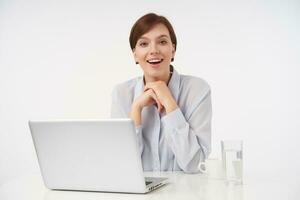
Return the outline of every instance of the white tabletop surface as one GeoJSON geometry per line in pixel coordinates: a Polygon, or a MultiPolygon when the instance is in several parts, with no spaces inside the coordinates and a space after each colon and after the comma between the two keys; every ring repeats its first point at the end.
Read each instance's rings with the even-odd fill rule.
{"type": "Polygon", "coordinates": [[[96,200],[104,199],[108,200],[112,199],[141,200],[147,199],[152,200],[180,200],[211,200],[249,200],[269,200],[267,199],[277,200],[300,199],[300,193],[297,189],[298,186],[291,181],[275,180],[252,179],[244,180],[244,185],[228,185],[222,180],[209,178],[204,174],[186,174],[179,172],[164,172],[162,173],[151,173],[146,175],[166,176],[169,177],[169,183],[166,185],[158,189],[147,194],[130,194],[112,193],[90,192],[66,191],[56,191],[47,189],[44,185],[40,175],[31,175],[20,177],[3,184],[0,188],[0,200],[80,200],[96,200]]]}

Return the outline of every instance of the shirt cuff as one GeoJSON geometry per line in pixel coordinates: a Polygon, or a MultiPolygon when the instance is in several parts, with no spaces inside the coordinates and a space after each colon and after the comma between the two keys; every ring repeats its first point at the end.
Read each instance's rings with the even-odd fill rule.
{"type": "Polygon", "coordinates": [[[178,108],[173,111],[169,113],[163,117],[162,116],[161,122],[162,120],[162,126],[168,129],[174,129],[182,127],[186,125],[186,120],[183,114],[180,109],[181,108],[178,108]]]}

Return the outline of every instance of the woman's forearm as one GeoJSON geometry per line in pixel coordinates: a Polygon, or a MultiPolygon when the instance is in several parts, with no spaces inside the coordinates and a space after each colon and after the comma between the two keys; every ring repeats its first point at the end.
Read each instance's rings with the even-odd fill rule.
{"type": "Polygon", "coordinates": [[[135,124],[135,126],[139,126],[141,123],[141,111],[142,109],[137,105],[133,103],[131,109],[129,116],[134,122],[135,124]]]}

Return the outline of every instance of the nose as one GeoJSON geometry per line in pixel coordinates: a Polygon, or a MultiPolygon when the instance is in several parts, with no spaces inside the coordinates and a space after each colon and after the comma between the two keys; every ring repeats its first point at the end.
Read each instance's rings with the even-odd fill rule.
{"type": "Polygon", "coordinates": [[[160,53],[159,52],[159,50],[156,44],[155,43],[151,45],[150,53],[151,55],[156,54],[160,53]]]}

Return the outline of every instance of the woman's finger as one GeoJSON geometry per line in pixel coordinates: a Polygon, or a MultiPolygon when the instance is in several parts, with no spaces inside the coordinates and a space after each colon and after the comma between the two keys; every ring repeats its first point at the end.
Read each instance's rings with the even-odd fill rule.
{"type": "Polygon", "coordinates": [[[146,91],[150,89],[153,89],[154,90],[155,83],[147,83],[144,87],[144,91],[146,91]]]}
{"type": "Polygon", "coordinates": [[[157,104],[158,110],[159,112],[163,110],[163,106],[159,100],[158,99],[154,91],[151,89],[150,94],[150,96],[154,99],[157,104]]]}

